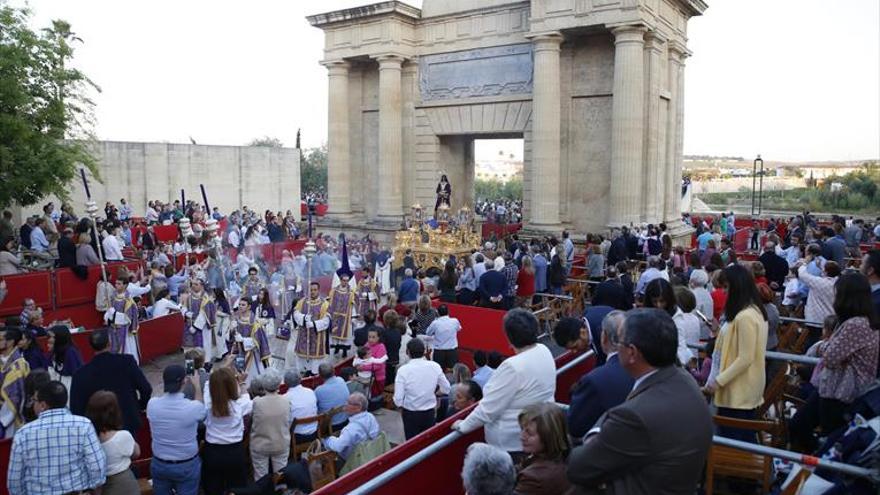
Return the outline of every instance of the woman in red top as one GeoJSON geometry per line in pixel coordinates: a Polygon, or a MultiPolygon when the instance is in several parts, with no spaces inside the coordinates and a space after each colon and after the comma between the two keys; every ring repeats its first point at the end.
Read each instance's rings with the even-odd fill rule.
{"type": "Polygon", "coordinates": [[[530,256],[526,255],[521,259],[521,268],[518,273],[517,280],[517,288],[516,292],[517,302],[517,306],[521,306],[530,305],[535,291],[535,272],[532,260],[530,256]]]}
{"type": "Polygon", "coordinates": [[[727,301],[726,282],[723,276],[723,271],[719,269],[713,272],[711,276],[712,285],[714,289],[709,293],[713,301],[713,315],[716,320],[719,320],[724,311],[727,301]]]}

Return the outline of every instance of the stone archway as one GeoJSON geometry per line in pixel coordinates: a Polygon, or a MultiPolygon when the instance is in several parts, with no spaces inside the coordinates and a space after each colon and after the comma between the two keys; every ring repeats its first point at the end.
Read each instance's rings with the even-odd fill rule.
{"type": "Polygon", "coordinates": [[[524,213],[527,229],[551,231],[567,228],[582,232],[635,223],[669,222],[672,233],[685,230],[679,219],[683,108],[683,74],[687,20],[707,8],[703,0],[562,0],[512,3],[493,0],[425,0],[422,10],[394,1],[311,16],[308,21],[325,31],[325,64],[329,71],[330,212],[337,225],[393,229],[413,202],[433,206],[436,181],[444,167],[455,166],[464,183],[474,136],[510,135],[524,138],[524,213]]]}

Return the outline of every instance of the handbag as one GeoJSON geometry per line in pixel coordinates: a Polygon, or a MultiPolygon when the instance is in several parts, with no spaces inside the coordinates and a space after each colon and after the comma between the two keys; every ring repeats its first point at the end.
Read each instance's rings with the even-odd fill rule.
{"type": "Polygon", "coordinates": [[[328,450],[318,438],[311,443],[306,451],[304,456],[307,466],[310,480],[313,488],[321,486],[336,478],[335,459],[335,455],[329,455],[328,450]]]}

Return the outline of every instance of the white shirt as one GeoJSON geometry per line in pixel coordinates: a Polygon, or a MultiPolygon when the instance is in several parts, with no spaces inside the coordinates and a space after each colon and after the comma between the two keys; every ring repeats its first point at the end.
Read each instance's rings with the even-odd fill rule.
{"type": "Polygon", "coordinates": [[[251,413],[253,404],[249,394],[245,393],[239,396],[238,400],[230,402],[229,415],[224,417],[215,417],[212,412],[211,407],[211,400],[209,392],[209,381],[206,381],[204,395],[205,406],[207,415],[205,421],[206,431],[205,438],[206,442],[213,444],[230,444],[241,442],[243,438],[244,428],[243,417],[251,413]]]}
{"type": "Polygon", "coordinates": [[[457,334],[461,329],[460,321],[447,315],[436,318],[429,326],[426,331],[426,335],[433,337],[433,348],[437,350],[450,350],[457,349],[458,345],[457,338],[457,334]]]}
{"type": "Polygon", "coordinates": [[[126,290],[129,297],[138,297],[151,291],[151,287],[149,285],[145,286],[142,286],[131,281],[128,285],[126,290]]]}
{"type": "Polygon", "coordinates": [[[649,377],[654,374],[659,370],[657,369],[653,369],[652,371],[648,372],[637,378],[634,382],[634,383],[633,387],[631,391],[635,391],[641,383],[649,377]]]}
{"type": "MultiPolygon", "coordinates": [[[[291,421],[296,419],[309,417],[317,415],[317,399],[314,391],[301,385],[299,385],[288,390],[285,396],[291,403],[291,421]]],[[[317,423],[299,424],[294,429],[294,433],[301,435],[311,435],[317,431],[317,423]]]]}
{"type": "Polygon", "coordinates": [[[109,439],[101,444],[106,456],[106,475],[111,476],[125,471],[131,464],[131,457],[134,451],[134,440],[130,432],[123,430],[119,430],[109,439]]]}
{"type": "Polygon", "coordinates": [[[148,207],[146,211],[145,217],[145,221],[148,223],[157,222],[158,220],[158,214],[154,208],[150,207],[148,207]]]}
{"type": "Polygon", "coordinates": [[[473,411],[458,427],[459,431],[468,433],[485,425],[485,442],[510,452],[522,451],[518,416],[524,407],[533,404],[554,401],[556,381],[556,366],[551,352],[542,344],[537,344],[505,360],[495,371],[484,388],[484,397],[473,411]]]}
{"type": "Polygon", "coordinates": [[[109,235],[103,239],[102,244],[105,260],[112,261],[119,261],[123,260],[123,255],[121,249],[120,243],[117,237],[113,235],[109,235]]]}
{"type": "Polygon", "coordinates": [[[170,310],[181,311],[181,306],[167,298],[164,298],[159,300],[154,304],[153,309],[153,318],[164,316],[170,313],[170,310]]]}
{"type": "Polygon", "coordinates": [[[412,411],[422,411],[434,409],[437,404],[435,390],[439,387],[441,394],[448,394],[451,387],[440,365],[433,361],[429,361],[424,358],[411,359],[407,364],[398,369],[395,380],[394,397],[394,403],[399,407],[412,411]]]}
{"type": "Polygon", "coordinates": [[[688,361],[695,356],[688,346],[690,344],[698,344],[700,339],[701,331],[701,322],[697,316],[692,313],[685,313],[678,307],[676,314],[672,317],[678,331],[678,348],[677,353],[679,360],[683,365],[687,365],[688,361]]]}

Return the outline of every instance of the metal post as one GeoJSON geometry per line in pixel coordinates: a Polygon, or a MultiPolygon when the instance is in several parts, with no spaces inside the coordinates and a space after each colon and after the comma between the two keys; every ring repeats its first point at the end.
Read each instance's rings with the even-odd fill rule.
{"type": "Polygon", "coordinates": [[[756,185],[757,163],[757,158],[753,163],[753,182],[751,202],[751,216],[755,216],[756,190],[756,185]]]}
{"type": "Polygon", "coordinates": [[[760,162],[760,176],[759,180],[758,201],[758,215],[760,216],[762,212],[762,206],[763,186],[764,166],[764,162],[759,153],[757,157],[756,162],[760,162]]]}

